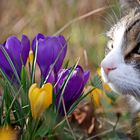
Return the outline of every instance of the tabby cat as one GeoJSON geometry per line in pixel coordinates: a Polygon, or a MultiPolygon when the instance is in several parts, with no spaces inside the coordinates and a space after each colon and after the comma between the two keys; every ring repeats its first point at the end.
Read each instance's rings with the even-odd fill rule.
{"type": "Polygon", "coordinates": [[[108,33],[107,31],[107,36],[109,40],[107,44],[106,53],[107,54],[101,63],[101,70],[102,76],[105,82],[107,82],[110,86],[116,93],[120,93],[124,95],[129,99],[129,103],[132,108],[131,109],[132,112],[136,112],[140,110],[140,0],[120,0],[121,8],[123,11],[124,16],[119,20],[117,24],[112,27],[108,33]]]}

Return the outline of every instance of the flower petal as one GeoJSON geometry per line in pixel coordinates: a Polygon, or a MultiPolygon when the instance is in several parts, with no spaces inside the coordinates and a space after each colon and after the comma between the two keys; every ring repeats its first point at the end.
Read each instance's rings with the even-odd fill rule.
{"type": "MultiPolygon", "coordinates": [[[[55,74],[59,71],[63,63],[64,58],[66,54],[67,48],[67,43],[64,37],[62,36],[49,36],[45,37],[41,34],[38,34],[36,37],[36,38],[38,41],[38,49],[37,58],[37,62],[41,71],[41,74],[44,78],[45,79],[48,74],[49,71],[51,66],[56,60],[58,56],[59,55],[60,55],[57,61],[54,66],[54,68],[53,70],[55,74]],[[63,48],[64,46],[64,50],[63,48]],[[62,49],[62,53],[61,51],[62,49]]],[[[33,50],[35,53],[35,40],[34,38],[32,45],[33,50]]]]}
{"type": "Polygon", "coordinates": [[[21,60],[24,65],[26,64],[27,59],[29,55],[30,47],[30,42],[27,36],[26,35],[22,35],[21,46],[21,59],[23,60],[21,60]]]}
{"type": "Polygon", "coordinates": [[[9,57],[10,57],[12,61],[15,66],[16,69],[18,73],[20,73],[21,63],[20,59],[21,45],[20,41],[14,36],[12,36],[8,38],[5,45],[6,50],[9,55],[9,57]]]}
{"type": "MultiPolygon", "coordinates": [[[[3,43],[3,47],[9,56],[20,78],[21,68],[22,70],[22,64],[25,64],[27,60],[28,54],[29,54],[30,44],[28,39],[24,34],[22,37],[22,41],[20,42],[16,36],[11,36],[3,43]]],[[[14,74],[13,70],[10,65],[10,62],[9,62],[4,54],[0,48],[0,56],[1,60],[0,63],[0,67],[6,74],[9,78],[11,80],[17,83],[17,81],[14,74]]]]}
{"type": "Polygon", "coordinates": [[[33,51],[35,51],[36,45],[36,41],[39,41],[39,39],[44,39],[45,38],[43,34],[40,33],[39,32],[33,40],[32,43],[32,47],[33,51]]]}
{"type": "Polygon", "coordinates": [[[52,39],[51,41],[49,37],[47,38],[46,38],[43,40],[39,40],[38,48],[37,61],[38,64],[40,68],[41,72],[42,76],[43,74],[44,79],[45,79],[49,71],[50,67],[52,63],[53,57],[53,51],[52,46],[53,48],[52,39]]]}
{"type": "Polygon", "coordinates": [[[51,103],[52,105],[52,96],[53,88],[52,84],[48,83],[46,84],[45,84],[43,88],[46,92],[45,95],[46,93],[46,98],[48,98],[44,101],[44,105],[47,109],[51,103]]]}
{"type": "Polygon", "coordinates": [[[34,84],[30,87],[29,92],[29,97],[31,108],[33,118],[35,119],[39,116],[40,116],[43,111],[50,106],[51,103],[52,105],[52,94],[53,88],[51,84],[49,83],[45,84],[42,88],[38,88],[37,85],[38,84],[34,84]]]}
{"type": "Polygon", "coordinates": [[[86,71],[85,73],[84,71],[84,86],[86,84],[88,80],[90,75],[90,71],[86,71]]]}
{"type": "MultiPolygon", "coordinates": [[[[84,72],[81,66],[77,66],[75,70],[74,70],[72,75],[67,84],[63,95],[64,100],[66,109],[66,111],[68,111],[73,103],[77,100],[79,96],[81,96],[84,86],[84,72]]],[[[61,87],[68,75],[70,71],[70,69],[64,69],[60,71],[58,75],[57,82],[58,82],[57,85],[55,92],[59,91],[61,87]]],[[[62,92],[61,90],[57,97],[56,102],[56,107],[58,107],[58,104],[60,99],[61,93],[62,92]]],[[[60,114],[64,114],[63,107],[61,103],[59,111],[60,114]]]]}
{"type": "Polygon", "coordinates": [[[66,55],[67,49],[67,43],[64,37],[63,36],[60,36],[56,37],[56,44],[58,45],[54,45],[54,55],[53,59],[55,59],[52,61],[56,61],[55,60],[59,54],[60,53],[61,53],[59,58],[58,59],[57,63],[56,63],[54,71],[56,72],[54,73],[57,73],[61,67],[63,63],[63,61],[66,55]]]}

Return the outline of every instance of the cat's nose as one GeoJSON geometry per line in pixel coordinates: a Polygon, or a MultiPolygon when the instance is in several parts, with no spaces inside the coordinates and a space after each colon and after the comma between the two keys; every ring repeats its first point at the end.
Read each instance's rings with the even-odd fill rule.
{"type": "Polygon", "coordinates": [[[102,61],[101,66],[103,69],[106,75],[107,75],[112,71],[118,68],[116,67],[115,66],[110,64],[111,65],[104,64],[102,61]]]}
{"type": "Polygon", "coordinates": [[[116,69],[116,67],[111,67],[113,68],[108,67],[107,68],[103,68],[106,74],[108,75],[110,71],[112,71],[116,69]]]}

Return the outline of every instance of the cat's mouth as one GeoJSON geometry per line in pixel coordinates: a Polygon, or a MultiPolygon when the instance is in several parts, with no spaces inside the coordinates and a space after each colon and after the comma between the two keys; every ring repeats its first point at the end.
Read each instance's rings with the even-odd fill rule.
{"type": "Polygon", "coordinates": [[[109,75],[108,77],[109,74],[107,75],[104,70],[105,69],[101,68],[101,72],[102,78],[104,82],[105,83],[109,84],[109,85],[113,91],[117,92],[118,94],[118,90],[116,90],[115,86],[111,81],[109,78],[109,75]]]}
{"type": "Polygon", "coordinates": [[[113,72],[111,72],[107,75],[104,70],[105,69],[101,68],[101,73],[104,84],[105,83],[109,84],[109,85],[113,91],[120,94],[121,93],[122,94],[124,93],[122,93],[123,89],[121,90],[119,89],[117,84],[114,84],[116,83],[112,81],[109,77],[109,75],[113,72]]]}
{"type": "Polygon", "coordinates": [[[105,83],[110,83],[109,77],[108,76],[105,72],[103,68],[101,68],[101,72],[102,78],[105,83]]]}
{"type": "MultiPolygon", "coordinates": [[[[112,71],[108,74],[106,74],[103,68],[101,68],[101,72],[102,78],[105,83],[109,84],[109,85],[113,91],[119,94],[126,95],[131,95],[135,97],[135,98],[140,100],[140,84],[139,79],[136,73],[134,73],[136,72],[129,69],[131,67],[126,67],[123,69],[119,69],[119,68],[113,71],[112,71]],[[127,69],[129,71],[124,71],[127,69]]],[[[123,67],[122,65],[121,68],[123,67]]]]}

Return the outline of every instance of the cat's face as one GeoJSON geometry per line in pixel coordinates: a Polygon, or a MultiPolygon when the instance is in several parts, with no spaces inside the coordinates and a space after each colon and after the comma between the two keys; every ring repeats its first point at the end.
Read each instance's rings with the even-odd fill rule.
{"type": "Polygon", "coordinates": [[[126,6],[132,7],[132,8],[129,13],[129,14],[124,17],[113,27],[111,29],[107,34],[109,41],[108,41],[106,50],[107,54],[101,63],[101,70],[102,76],[105,82],[107,82],[113,90],[119,93],[126,94],[130,94],[140,100],[140,19],[139,0],[123,0],[124,5],[125,3],[130,4],[126,6]],[[132,3],[136,5],[131,5],[132,3]]]}

